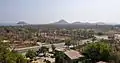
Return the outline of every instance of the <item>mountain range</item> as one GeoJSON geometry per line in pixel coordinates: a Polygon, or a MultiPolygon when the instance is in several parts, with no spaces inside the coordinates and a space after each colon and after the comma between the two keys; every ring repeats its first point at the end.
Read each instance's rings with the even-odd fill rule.
{"type": "Polygon", "coordinates": [[[0,23],[0,26],[16,26],[23,25],[27,25],[27,23],[23,21],[20,21],[16,23],[8,23],[10,22],[4,23],[0,23]]]}
{"type": "MultiPolygon", "coordinates": [[[[107,24],[103,22],[98,22],[94,23],[84,22],[77,21],[72,23],[70,23],[63,19],[60,20],[56,22],[50,23],[48,24],[59,25],[109,25],[111,24],[107,24]]],[[[27,25],[29,24],[23,21],[20,21],[16,23],[0,23],[0,25],[6,25],[4,26],[9,25],[27,25]]]]}
{"type": "Polygon", "coordinates": [[[51,23],[54,24],[70,24],[68,22],[62,19],[57,22],[51,23]]]}
{"type": "Polygon", "coordinates": [[[27,24],[27,23],[23,21],[20,21],[16,24],[23,24],[23,25],[27,24]]]}
{"type": "Polygon", "coordinates": [[[71,23],[70,23],[65,20],[62,19],[57,22],[51,23],[54,24],[60,24],[65,25],[65,24],[78,25],[107,25],[105,23],[101,22],[91,23],[87,22],[83,23],[85,22],[79,22],[79,21],[71,23]]]}

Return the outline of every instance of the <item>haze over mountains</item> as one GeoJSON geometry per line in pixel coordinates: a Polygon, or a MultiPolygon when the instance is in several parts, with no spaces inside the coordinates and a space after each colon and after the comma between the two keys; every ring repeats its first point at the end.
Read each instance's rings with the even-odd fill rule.
{"type": "Polygon", "coordinates": [[[21,25],[25,25],[29,24],[23,21],[20,21],[16,23],[6,22],[0,23],[0,26],[15,26],[21,25]]]}
{"type": "MultiPolygon", "coordinates": [[[[72,23],[70,23],[63,19],[60,20],[56,22],[50,23],[47,24],[60,25],[114,25],[112,24],[107,24],[103,22],[98,22],[94,23],[84,22],[77,21],[72,23]]],[[[16,25],[27,25],[29,24],[24,21],[20,21],[16,23],[0,23],[0,25],[13,25],[11,24],[16,25]]],[[[36,24],[31,24],[34,25],[36,24]]],[[[40,25],[39,23],[38,25],[40,25]]]]}
{"type": "Polygon", "coordinates": [[[105,23],[101,22],[91,23],[87,22],[83,23],[84,22],[77,22],[79,21],[71,23],[70,23],[63,19],[62,19],[57,22],[51,23],[54,24],[60,24],[58,25],[62,24],[66,25],[64,24],[70,24],[73,25],[71,24],[76,25],[107,25],[105,23]]]}
{"type": "Polygon", "coordinates": [[[27,24],[27,23],[23,21],[20,21],[16,24],[25,24],[23,25],[27,24]]]}
{"type": "Polygon", "coordinates": [[[54,24],[70,24],[68,22],[62,19],[57,22],[51,23],[54,24]]]}

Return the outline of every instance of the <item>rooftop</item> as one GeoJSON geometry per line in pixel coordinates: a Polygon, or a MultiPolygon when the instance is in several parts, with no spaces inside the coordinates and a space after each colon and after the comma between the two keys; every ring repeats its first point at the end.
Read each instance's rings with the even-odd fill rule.
{"type": "Polygon", "coordinates": [[[66,48],[56,48],[57,51],[62,51],[60,52],[64,51],[63,52],[67,50],[66,48]]]}
{"type": "Polygon", "coordinates": [[[64,52],[70,59],[77,59],[81,57],[85,57],[78,52],[79,51],[72,50],[68,50],[64,52]]]}

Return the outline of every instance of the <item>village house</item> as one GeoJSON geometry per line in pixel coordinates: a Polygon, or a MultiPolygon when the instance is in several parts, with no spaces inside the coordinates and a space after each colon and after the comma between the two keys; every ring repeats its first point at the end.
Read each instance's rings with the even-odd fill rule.
{"type": "Polygon", "coordinates": [[[56,53],[57,55],[60,55],[60,56],[58,56],[55,58],[55,63],[78,63],[78,62],[82,62],[80,60],[82,60],[85,57],[77,51],[74,50],[70,50],[70,49],[69,50],[62,48],[61,49],[56,49],[56,53]],[[57,54],[58,52],[59,54],[57,54]],[[62,56],[62,58],[60,56],[62,56]],[[60,54],[61,54],[61,55],[60,54]],[[63,54],[63,55],[62,54],[63,54]],[[60,61],[60,62],[59,61],[60,61]]]}
{"type": "Polygon", "coordinates": [[[65,63],[76,63],[80,62],[80,57],[82,59],[84,56],[79,53],[78,51],[72,50],[68,50],[64,52],[66,57],[65,59],[65,63]]]}

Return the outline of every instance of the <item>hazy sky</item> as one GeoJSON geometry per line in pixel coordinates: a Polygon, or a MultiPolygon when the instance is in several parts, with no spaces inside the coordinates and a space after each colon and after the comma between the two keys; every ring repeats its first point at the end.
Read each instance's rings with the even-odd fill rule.
{"type": "Polygon", "coordinates": [[[0,0],[0,22],[17,22],[21,20],[23,20],[27,22],[28,23],[40,24],[41,23],[49,23],[60,20],[60,19],[64,19],[69,22],[73,22],[77,21],[84,22],[97,22],[114,23],[120,23],[120,0],[0,0]]]}

